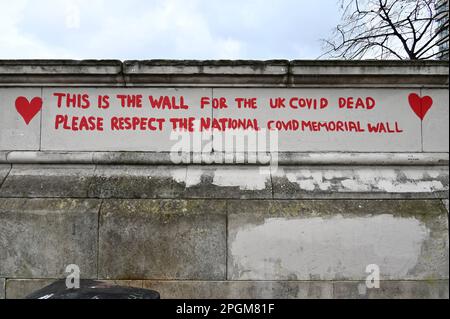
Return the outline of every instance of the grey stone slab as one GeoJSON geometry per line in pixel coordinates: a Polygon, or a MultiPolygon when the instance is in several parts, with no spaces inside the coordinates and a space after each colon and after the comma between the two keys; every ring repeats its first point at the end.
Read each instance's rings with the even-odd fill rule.
{"type": "Polygon", "coordinates": [[[423,89],[421,93],[422,97],[429,96],[432,100],[432,104],[425,116],[422,122],[423,138],[423,151],[428,152],[449,152],[449,90],[448,89],[423,89]]]}
{"type": "Polygon", "coordinates": [[[0,187],[6,178],[9,173],[11,169],[11,165],[9,164],[0,164],[0,187]]]}
{"type": "Polygon", "coordinates": [[[332,298],[332,294],[333,286],[331,282],[321,281],[323,282],[279,281],[143,281],[143,288],[152,289],[158,291],[163,299],[328,299],[332,298]]]}
{"type": "Polygon", "coordinates": [[[185,196],[188,198],[223,198],[246,199],[261,199],[272,198],[272,188],[270,176],[270,172],[267,167],[249,166],[238,165],[234,166],[188,166],[187,171],[185,196]]]}
{"type": "Polygon", "coordinates": [[[6,151],[0,151],[0,163],[6,163],[8,153],[10,152],[6,151]]]}
{"type": "Polygon", "coordinates": [[[97,274],[97,249],[98,213],[100,205],[100,200],[54,199],[0,199],[0,277],[11,278],[60,278],[65,276],[66,265],[75,264],[79,266],[82,278],[94,278],[97,274]]]}
{"type": "Polygon", "coordinates": [[[101,208],[99,246],[99,277],[105,279],[177,279],[220,280],[225,279],[226,258],[226,201],[192,200],[105,200],[101,208]]]}
{"type": "Polygon", "coordinates": [[[6,283],[6,299],[23,299],[28,295],[53,283],[56,279],[8,279],[6,283]]]}
{"type": "Polygon", "coordinates": [[[8,162],[16,164],[82,164],[93,164],[93,152],[74,152],[38,151],[13,151],[8,153],[8,162]]]}
{"type": "Polygon", "coordinates": [[[448,198],[449,183],[448,166],[428,166],[424,167],[392,166],[321,166],[317,167],[311,166],[300,167],[296,166],[280,166],[272,170],[273,193],[275,199],[318,198],[346,198],[350,199],[356,196],[371,198],[448,198]]]}
{"type": "Polygon", "coordinates": [[[365,281],[355,282],[333,282],[333,298],[338,299],[449,299],[449,284],[448,280],[441,280],[437,281],[427,280],[422,281],[379,281],[379,288],[367,288],[365,281]]]}
{"type": "Polygon", "coordinates": [[[444,198],[443,203],[447,211],[448,214],[449,210],[449,199],[445,199],[444,198]]]}
{"type": "Polygon", "coordinates": [[[366,267],[372,264],[378,265],[382,280],[417,280],[448,279],[449,268],[448,253],[448,216],[439,200],[319,200],[297,201],[231,201],[227,203],[228,219],[228,280],[361,280],[367,278],[366,267]]]}
{"type": "Polygon", "coordinates": [[[183,196],[185,188],[186,170],[186,166],[97,166],[94,179],[89,188],[89,197],[108,198],[178,198],[183,196]]]}
{"type": "MultiPolygon", "coordinates": [[[[0,150],[40,150],[41,116],[41,109],[38,109],[40,102],[36,99],[41,99],[41,88],[0,88],[0,106],[2,113],[0,119],[0,150]],[[19,97],[23,97],[22,102],[17,110],[16,106],[16,101],[19,97]],[[26,117],[28,124],[20,114],[19,110],[24,114],[30,114],[30,118],[26,117]]],[[[45,109],[45,104],[40,106],[45,109]]]]}
{"type": "Polygon", "coordinates": [[[120,165],[128,164],[133,165],[139,164],[140,165],[169,165],[174,164],[171,159],[171,152],[93,152],[93,160],[95,164],[120,165]]]}
{"type": "Polygon", "coordinates": [[[60,197],[83,198],[87,197],[89,186],[92,181],[94,170],[94,165],[82,165],[78,166],[74,165],[14,165],[10,173],[0,189],[0,197],[60,197]]]}
{"type": "Polygon", "coordinates": [[[4,278],[0,278],[0,299],[5,299],[6,293],[6,288],[5,283],[6,285],[6,280],[4,278]]]}

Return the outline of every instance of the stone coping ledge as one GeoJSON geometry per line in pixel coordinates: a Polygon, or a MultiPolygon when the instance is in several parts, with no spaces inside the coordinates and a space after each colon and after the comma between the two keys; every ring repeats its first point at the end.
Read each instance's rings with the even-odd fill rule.
{"type": "Polygon", "coordinates": [[[193,165],[92,165],[14,164],[12,165],[0,165],[0,198],[111,198],[208,199],[278,199],[282,200],[305,199],[448,199],[449,183],[448,166],[296,166],[280,166],[276,167],[239,165],[211,165],[207,166],[193,165]]]}
{"type": "Polygon", "coordinates": [[[0,60],[0,86],[205,86],[210,87],[237,86],[250,87],[261,86],[265,87],[342,86],[384,86],[389,87],[408,86],[412,87],[423,86],[448,86],[448,61],[377,61],[371,60],[355,61],[333,60],[269,60],[263,61],[243,60],[132,60],[123,62],[116,60],[0,60]]]}
{"type": "Polygon", "coordinates": [[[183,162],[177,163],[173,162],[169,152],[78,152],[56,151],[0,151],[0,164],[116,164],[171,165],[203,164],[228,165],[233,164],[276,165],[387,165],[436,166],[449,165],[449,153],[338,153],[334,152],[320,153],[281,152],[258,156],[254,153],[250,154],[230,153],[182,153],[183,162]]]}
{"type": "MultiPolygon", "coordinates": [[[[365,281],[253,281],[198,281],[190,280],[186,281],[168,280],[110,280],[101,278],[97,280],[117,285],[158,290],[164,299],[180,298],[207,299],[215,298],[224,299],[280,298],[335,299],[401,299],[405,298],[418,299],[449,299],[449,280],[433,280],[413,281],[409,280],[399,281],[382,280],[379,289],[362,290],[361,287],[365,287],[365,281]]],[[[59,279],[6,279],[4,287],[7,299],[21,299],[33,292],[50,284],[59,279]]]]}

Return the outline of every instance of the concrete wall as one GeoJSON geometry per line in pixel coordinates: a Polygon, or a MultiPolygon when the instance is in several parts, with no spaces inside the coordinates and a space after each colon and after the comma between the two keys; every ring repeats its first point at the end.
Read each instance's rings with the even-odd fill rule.
{"type": "Polygon", "coordinates": [[[0,298],[20,298],[64,275],[66,265],[78,264],[83,278],[94,278],[132,286],[157,289],[163,298],[449,298],[448,171],[448,63],[439,62],[253,61],[37,61],[0,61],[0,133],[0,298]],[[16,130],[24,122],[14,112],[14,99],[25,92],[28,97],[45,96],[56,90],[87,90],[91,92],[117,92],[129,87],[147,92],[180,89],[189,93],[207,91],[215,95],[255,94],[260,97],[290,90],[304,94],[316,90],[338,94],[347,91],[380,92],[380,101],[393,97],[387,105],[400,112],[396,118],[410,128],[406,137],[390,145],[362,139],[352,142],[353,148],[320,142],[318,149],[291,147],[292,139],[286,138],[286,148],[269,157],[272,161],[276,155],[278,166],[250,160],[250,154],[232,154],[230,164],[223,163],[228,154],[217,152],[194,162],[195,154],[187,153],[182,163],[174,165],[168,152],[154,152],[160,149],[101,148],[103,144],[85,139],[71,144],[62,137],[57,146],[44,136],[46,118],[53,116],[45,111],[27,125],[27,131],[16,130]],[[439,101],[421,122],[411,111],[405,99],[406,94],[415,91],[439,101]],[[380,270],[380,288],[366,288],[366,266],[377,264],[380,270]],[[88,150],[80,145],[93,145],[88,150]]]}

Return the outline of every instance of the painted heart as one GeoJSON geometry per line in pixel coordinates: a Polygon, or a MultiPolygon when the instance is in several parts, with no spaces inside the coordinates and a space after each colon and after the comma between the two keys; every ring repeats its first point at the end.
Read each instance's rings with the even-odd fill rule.
{"type": "Polygon", "coordinates": [[[43,102],[41,98],[39,97],[35,97],[30,101],[25,97],[21,96],[16,99],[15,104],[16,109],[18,112],[22,117],[27,125],[28,125],[38,112],[41,110],[43,102]]]}
{"type": "Polygon", "coordinates": [[[425,116],[431,107],[433,103],[433,99],[429,96],[425,96],[421,97],[415,93],[411,93],[408,98],[410,106],[417,116],[422,120],[426,117],[425,116]]]}

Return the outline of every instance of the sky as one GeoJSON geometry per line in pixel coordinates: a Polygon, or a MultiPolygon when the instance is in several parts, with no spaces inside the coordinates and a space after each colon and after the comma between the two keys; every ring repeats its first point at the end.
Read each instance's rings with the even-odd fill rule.
{"type": "Polygon", "coordinates": [[[0,0],[0,59],[117,59],[121,60],[138,59],[312,59],[320,57],[323,45],[320,40],[330,36],[333,28],[338,24],[340,16],[338,0],[128,0],[124,1],[110,0],[0,0]]]}

